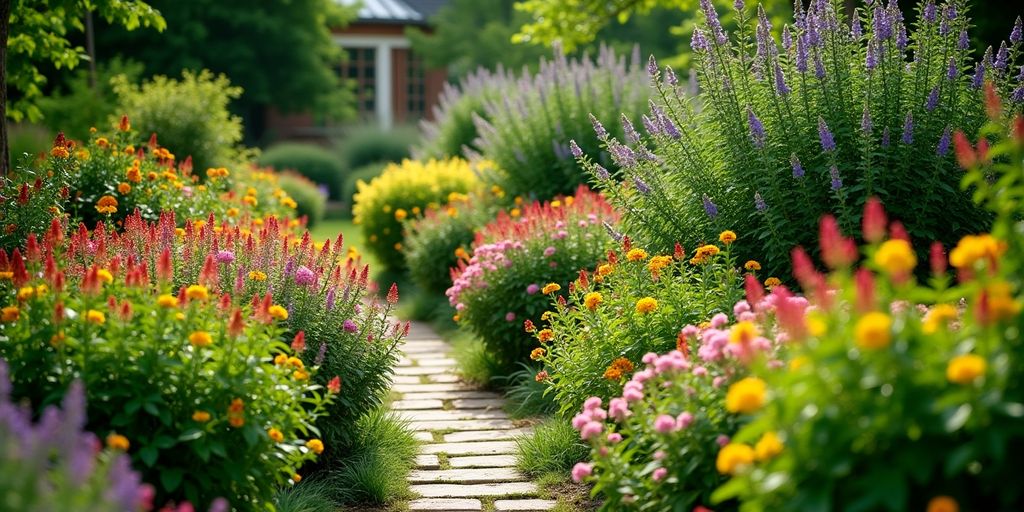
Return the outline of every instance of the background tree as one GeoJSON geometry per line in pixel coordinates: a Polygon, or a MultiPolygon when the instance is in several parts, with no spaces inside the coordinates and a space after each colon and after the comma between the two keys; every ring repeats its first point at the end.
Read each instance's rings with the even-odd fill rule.
{"type": "Polygon", "coordinates": [[[8,117],[16,121],[24,119],[37,120],[42,116],[35,102],[41,97],[46,78],[38,66],[48,62],[57,68],[72,68],[88,58],[82,46],[73,45],[68,34],[84,31],[83,20],[87,12],[97,12],[110,26],[121,26],[131,31],[141,26],[153,27],[162,32],[166,24],[159,12],[145,2],[138,0],[0,0],[0,172],[7,173],[9,165],[9,153],[6,121],[8,117]],[[8,84],[13,88],[11,98],[7,93],[8,84]]]}
{"type": "Polygon", "coordinates": [[[341,86],[338,70],[342,63],[342,52],[331,36],[331,29],[343,26],[355,17],[356,10],[331,0],[293,0],[285,2],[253,2],[249,0],[151,0],[151,4],[160,10],[172,29],[165,34],[126,32],[102,25],[97,27],[97,50],[101,60],[116,55],[144,63],[144,76],[162,75],[179,76],[183,70],[197,71],[207,69],[226,76],[245,91],[232,107],[245,121],[247,140],[252,143],[264,136],[263,121],[267,109],[272,107],[284,113],[313,112],[324,119],[339,119],[350,113],[352,93],[341,86]]]}

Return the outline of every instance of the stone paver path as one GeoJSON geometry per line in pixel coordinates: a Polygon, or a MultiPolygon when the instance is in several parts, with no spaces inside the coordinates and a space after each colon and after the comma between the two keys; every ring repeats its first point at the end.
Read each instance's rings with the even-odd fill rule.
{"type": "Polygon", "coordinates": [[[416,461],[416,468],[409,476],[411,491],[420,497],[409,502],[409,511],[480,512],[488,502],[492,511],[546,512],[555,506],[555,500],[538,499],[538,487],[515,468],[516,437],[528,433],[528,429],[517,428],[504,411],[504,400],[499,394],[478,390],[462,382],[455,373],[455,361],[450,358],[451,347],[425,324],[413,323],[397,369],[393,391],[402,395],[392,403],[392,410],[409,421],[422,445],[416,461]]]}

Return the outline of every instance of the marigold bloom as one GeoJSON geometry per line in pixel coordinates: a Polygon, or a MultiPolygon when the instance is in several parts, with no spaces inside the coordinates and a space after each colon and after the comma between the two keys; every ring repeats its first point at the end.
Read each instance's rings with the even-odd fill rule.
{"type": "Polygon", "coordinates": [[[648,254],[645,250],[638,248],[633,248],[628,251],[626,256],[627,260],[632,261],[643,261],[648,258],[648,254]]]}
{"type": "Polygon", "coordinates": [[[113,450],[123,451],[127,451],[130,447],[130,443],[128,439],[124,436],[116,433],[112,433],[107,436],[106,441],[107,447],[113,450]]]}
{"type": "Polygon", "coordinates": [[[748,271],[758,271],[762,268],[759,262],[753,260],[749,260],[744,264],[744,268],[748,271]]]}
{"type": "Polygon", "coordinates": [[[25,301],[35,296],[36,290],[33,286],[26,286],[19,289],[16,296],[19,301],[25,301]]]}
{"type": "Polygon", "coordinates": [[[980,235],[968,235],[961,239],[955,248],[949,253],[950,264],[959,269],[972,268],[978,261],[984,261],[990,265],[994,264],[999,257],[1006,251],[1007,247],[1006,243],[987,234],[980,235]]]}
{"type": "Polygon", "coordinates": [[[926,512],[959,512],[959,506],[956,500],[948,496],[937,496],[930,500],[927,506],[926,512]]]}
{"type": "Polygon", "coordinates": [[[673,262],[672,256],[660,255],[659,256],[655,256],[650,259],[647,266],[648,270],[656,275],[660,271],[667,266],[673,262]]]}
{"type": "Polygon", "coordinates": [[[308,448],[316,454],[319,455],[324,451],[324,445],[322,441],[318,439],[312,439],[306,442],[306,447],[308,448]]]}
{"type": "Polygon", "coordinates": [[[917,257],[908,241],[900,239],[893,239],[883,242],[874,256],[874,262],[891,276],[900,276],[905,275],[912,271],[917,265],[917,257]]]}
{"type": "Polygon", "coordinates": [[[120,184],[119,182],[117,189],[119,193],[123,195],[126,194],[130,193],[130,192],[132,188],[130,184],[126,182],[121,182],[120,184]]]}
{"type": "Polygon", "coordinates": [[[754,449],[745,444],[737,443],[731,443],[721,448],[716,459],[716,469],[722,474],[732,475],[738,470],[753,463],[756,455],[754,449]]]}
{"type": "Polygon", "coordinates": [[[310,376],[309,372],[303,369],[297,369],[291,374],[294,379],[299,381],[308,380],[310,376]]]}
{"type": "Polygon", "coordinates": [[[200,410],[196,410],[192,416],[192,420],[199,423],[203,423],[209,421],[211,418],[211,414],[208,412],[200,410]]]}
{"type": "Polygon", "coordinates": [[[288,319],[289,315],[288,311],[283,307],[279,305],[271,305],[267,311],[272,318],[283,321],[288,319]]]}
{"type": "Polygon", "coordinates": [[[957,308],[949,304],[937,304],[930,309],[925,316],[922,323],[922,331],[927,334],[932,334],[936,332],[941,328],[946,327],[950,321],[955,320],[959,314],[957,308]]]}
{"type": "Polygon", "coordinates": [[[747,344],[753,341],[760,334],[756,325],[749,321],[741,321],[736,324],[730,329],[729,336],[729,342],[736,344],[747,344]]]}
{"type": "Polygon", "coordinates": [[[274,364],[280,366],[286,364],[288,360],[288,356],[284,354],[278,354],[273,360],[274,364]]]}
{"type": "Polygon", "coordinates": [[[783,445],[776,434],[772,432],[766,432],[754,446],[755,455],[757,460],[762,461],[768,460],[783,452],[783,445]]]}
{"type": "Polygon", "coordinates": [[[714,245],[705,245],[698,248],[695,253],[692,259],[691,257],[690,263],[695,265],[707,263],[711,257],[715,256],[720,253],[720,249],[714,245]]]}
{"type": "Polygon", "coordinates": [[[766,383],[761,379],[754,377],[748,377],[732,384],[727,391],[726,402],[726,409],[734,413],[749,414],[758,410],[763,406],[766,394],[766,383]]]}
{"type": "Polygon", "coordinates": [[[121,117],[118,127],[119,131],[125,132],[130,131],[131,125],[128,117],[126,114],[121,117]]]}
{"type": "Polygon", "coordinates": [[[20,316],[20,309],[15,306],[8,306],[1,309],[0,312],[0,320],[6,323],[14,322],[18,320],[20,316]]]}
{"type": "Polygon", "coordinates": [[[540,359],[544,356],[546,351],[542,347],[537,347],[532,350],[530,354],[530,359],[535,361],[540,359]]]}
{"type": "Polygon", "coordinates": [[[1009,283],[998,281],[987,285],[977,303],[976,319],[981,323],[986,325],[1003,320],[1013,318],[1021,312],[1022,306],[1020,302],[1014,299],[1009,283]]]}
{"type": "Polygon", "coordinates": [[[782,284],[780,279],[776,277],[769,277],[764,281],[764,285],[770,289],[771,288],[778,286],[782,284]]]}
{"type": "Polygon", "coordinates": [[[95,207],[98,212],[102,214],[111,214],[116,213],[118,204],[117,199],[109,195],[103,195],[98,201],[95,207]]]}
{"type": "Polygon", "coordinates": [[[647,314],[657,309],[658,305],[657,300],[652,297],[645,297],[637,300],[635,307],[635,311],[640,314],[647,314]]]}
{"type": "Polygon", "coordinates": [[[603,297],[601,293],[597,292],[590,292],[585,295],[584,299],[584,303],[585,307],[591,311],[596,310],[598,306],[602,303],[603,297]]]}
{"type": "Polygon", "coordinates": [[[952,358],[947,367],[946,373],[947,379],[951,382],[958,384],[969,384],[985,374],[987,367],[987,363],[985,359],[980,356],[973,354],[965,354],[952,358]]]}
{"type": "Polygon", "coordinates": [[[114,279],[112,274],[109,270],[101,268],[97,270],[96,274],[98,279],[102,281],[103,283],[108,284],[112,283],[114,279]]]}
{"type": "Polygon", "coordinates": [[[549,283],[542,288],[542,292],[545,296],[555,292],[559,291],[561,288],[559,284],[555,283],[549,283]]]}
{"type": "Polygon", "coordinates": [[[891,332],[892,324],[892,320],[890,316],[881,312],[871,312],[866,314],[857,321],[854,331],[855,341],[858,347],[866,349],[880,349],[888,346],[891,341],[892,336],[891,332]]]}
{"type": "Polygon", "coordinates": [[[602,264],[598,266],[597,273],[600,276],[605,276],[609,275],[614,272],[614,265],[610,263],[605,263],[607,264],[602,264]]]}
{"type": "Polygon", "coordinates": [[[624,375],[630,373],[634,370],[634,365],[630,360],[624,357],[619,357],[613,361],[605,371],[603,375],[605,379],[616,381],[620,379],[624,375]]]}
{"type": "Polygon", "coordinates": [[[400,208],[395,210],[394,215],[395,219],[400,222],[405,220],[408,216],[408,212],[404,209],[400,208]]]}
{"type": "Polygon", "coordinates": [[[186,297],[191,300],[208,300],[209,296],[209,292],[207,288],[201,285],[191,285],[186,288],[186,297]]]}
{"type": "Polygon", "coordinates": [[[50,155],[56,158],[68,158],[70,155],[70,153],[66,147],[62,146],[54,146],[51,150],[50,155]]]}
{"type": "Polygon", "coordinates": [[[89,309],[86,314],[86,320],[91,323],[101,325],[105,323],[105,314],[101,311],[89,309]]]}
{"type": "Polygon", "coordinates": [[[265,281],[267,278],[267,274],[261,271],[255,270],[249,272],[248,276],[250,280],[257,281],[265,281]]]}
{"type": "Polygon", "coordinates": [[[212,337],[208,332],[204,331],[193,331],[188,337],[189,342],[192,346],[197,347],[204,347],[208,346],[212,344],[212,337]]]}
{"type": "Polygon", "coordinates": [[[300,369],[304,368],[304,364],[303,364],[302,360],[293,356],[286,359],[286,364],[292,367],[300,369]]]}
{"type": "Polygon", "coordinates": [[[538,332],[538,339],[542,342],[548,342],[552,340],[554,336],[553,330],[549,329],[543,329],[538,332]]]}
{"type": "Polygon", "coordinates": [[[719,234],[719,239],[723,244],[728,245],[734,242],[737,238],[736,233],[730,230],[725,230],[719,234]]]}
{"type": "Polygon", "coordinates": [[[178,306],[178,300],[175,296],[167,294],[163,294],[158,297],[157,302],[158,306],[165,308],[173,308],[178,306]]]}
{"type": "Polygon", "coordinates": [[[282,432],[275,428],[270,428],[267,432],[270,439],[276,443],[280,443],[284,440],[284,436],[282,432]]]}

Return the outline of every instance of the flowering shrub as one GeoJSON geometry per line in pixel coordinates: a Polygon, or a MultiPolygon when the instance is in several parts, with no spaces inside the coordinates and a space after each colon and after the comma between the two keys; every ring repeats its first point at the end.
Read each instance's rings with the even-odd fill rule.
{"type": "MultiPolygon", "coordinates": [[[[1024,119],[1017,117],[1011,138],[1006,136],[1005,124],[988,124],[976,150],[961,133],[957,134],[958,157],[969,169],[964,183],[978,185],[977,198],[998,216],[992,234],[968,235],[949,251],[948,262],[958,272],[956,284],[947,276],[947,258],[940,245],[933,245],[928,286],[920,285],[912,275],[918,260],[898,223],[887,232],[884,212],[874,207],[865,213],[863,230],[868,241],[864,265],[855,266],[856,252],[836,231],[823,240],[823,253],[845,255],[830,262],[833,272],[827,278],[813,270],[805,254],[798,252],[793,262],[815,308],[779,324],[792,342],[790,371],[761,372],[768,398],[756,418],[736,435],[736,447],[770,435],[780,442],[777,456],[734,466],[733,479],[716,493],[721,498],[739,497],[747,510],[803,510],[810,506],[841,509],[933,510],[982,509],[1012,509],[1024,500],[1024,490],[1003,484],[1019,472],[1015,462],[1024,452],[1021,442],[1024,392],[1018,383],[1024,367],[1021,273],[1024,242],[1020,236],[1024,166],[1024,119]],[[998,143],[987,150],[989,136],[998,143]]],[[[994,119],[1000,111],[989,109],[994,119]]]]}
{"type": "MultiPolygon", "coordinates": [[[[733,255],[734,232],[728,231],[721,234],[728,243],[700,246],[689,259],[680,245],[674,255],[649,255],[644,249],[633,246],[627,236],[621,249],[612,252],[590,273],[582,271],[569,294],[559,296],[552,311],[546,313],[547,323],[540,328],[531,323],[526,326],[541,343],[535,358],[544,364],[543,380],[549,387],[563,414],[579,410],[588,397],[595,396],[607,400],[620,390],[622,381],[629,378],[646,352],[664,353],[676,347],[681,329],[688,323],[698,323],[728,310],[742,295],[740,284],[741,273],[733,255]]],[[[757,262],[747,262],[748,272],[756,276],[757,262]]]]}
{"type": "MultiPolygon", "coordinates": [[[[79,510],[85,512],[105,512],[147,510],[153,506],[153,488],[141,484],[139,476],[131,470],[128,458],[114,447],[96,456],[101,444],[96,436],[82,430],[86,423],[85,398],[81,381],[74,381],[63,398],[62,409],[50,405],[44,410],[38,423],[33,424],[31,413],[10,401],[10,387],[6,362],[0,360],[0,470],[5,475],[0,481],[0,496],[7,510],[79,510]]],[[[226,506],[217,510],[225,512],[226,506]]]]}
{"type": "Polygon", "coordinates": [[[474,116],[486,120],[488,115],[484,107],[487,102],[497,100],[512,87],[514,77],[500,66],[493,72],[485,68],[480,68],[461,79],[457,85],[446,83],[434,109],[432,118],[421,120],[422,140],[413,153],[417,159],[430,158],[441,158],[464,155],[466,149],[480,151],[475,144],[478,137],[474,116]]]}
{"type": "Polygon", "coordinates": [[[470,163],[457,157],[445,160],[430,160],[426,162],[406,160],[399,164],[389,164],[382,173],[367,183],[359,181],[353,207],[354,222],[360,225],[366,239],[367,247],[383,265],[392,270],[403,269],[403,223],[407,218],[419,216],[426,208],[436,208],[448,198],[451,193],[465,194],[479,185],[470,163]]]}
{"type": "MultiPolygon", "coordinates": [[[[629,65],[609,48],[603,46],[597,59],[568,60],[558,48],[552,61],[541,61],[537,74],[525,72],[516,79],[512,92],[484,101],[484,116],[475,119],[479,138],[476,144],[484,156],[497,164],[497,169],[489,178],[511,194],[546,199],[559,194],[567,194],[584,181],[585,175],[574,159],[569,144],[570,138],[591,154],[597,154],[600,149],[600,139],[591,132],[589,119],[596,119],[613,127],[613,136],[622,136],[615,121],[621,116],[637,121],[650,92],[642,85],[642,66],[637,49],[629,65]]],[[[603,154],[602,163],[612,166],[603,154]]]]}
{"type": "Polygon", "coordinates": [[[457,319],[482,339],[497,361],[509,367],[526,356],[530,346],[530,335],[523,332],[522,325],[527,320],[539,322],[550,295],[569,283],[580,269],[590,265],[604,254],[610,241],[602,223],[617,221],[617,214],[601,196],[581,186],[574,196],[565,196],[543,203],[535,202],[526,206],[499,213],[497,219],[483,227],[474,240],[472,256],[468,261],[460,261],[457,268],[452,270],[453,285],[446,292],[450,304],[457,310],[457,319]]]}
{"type": "Polygon", "coordinates": [[[648,71],[660,98],[643,120],[644,135],[627,125],[625,138],[601,137],[617,165],[626,168],[624,186],[594,164],[587,164],[602,189],[628,214],[624,219],[627,232],[649,247],[666,251],[676,239],[692,245],[728,226],[763,242],[756,250],[769,273],[779,273],[788,263],[788,251],[795,245],[814,246],[813,225],[821,214],[832,213],[846,232],[857,233],[861,206],[869,196],[877,195],[916,239],[953,243],[962,235],[983,230],[990,218],[956,185],[961,176],[950,153],[952,133],[958,128],[973,132],[984,120],[982,81],[995,80],[997,91],[1015,96],[1005,110],[1020,110],[1024,98],[1023,77],[1013,73],[1021,46],[1020,28],[996,53],[989,49],[981,59],[971,61],[965,2],[953,0],[937,5],[931,0],[921,3],[919,23],[911,30],[895,4],[869,3],[847,20],[844,2],[819,0],[797,10],[794,23],[782,28],[781,47],[764,12],[751,19],[743,1],[736,2],[738,30],[733,38],[725,33],[709,0],[700,2],[706,21],[693,32],[695,67],[702,91],[700,106],[691,106],[671,68],[661,73],[652,59],[648,71]]]}

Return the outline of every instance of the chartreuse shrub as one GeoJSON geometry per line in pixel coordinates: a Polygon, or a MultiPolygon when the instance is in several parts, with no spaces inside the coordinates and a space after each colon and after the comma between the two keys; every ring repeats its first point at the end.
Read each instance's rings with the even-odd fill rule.
{"type": "Polygon", "coordinates": [[[316,184],[304,176],[294,172],[285,172],[277,175],[277,183],[282,192],[294,201],[296,205],[294,212],[295,217],[306,217],[306,227],[311,228],[323,220],[327,199],[316,184]]]}
{"type": "Polygon", "coordinates": [[[724,231],[718,244],[699,246],[689,258],[681,246],[677,246],[673,254],[650,254],[642,247],[634,247],[627,236],[621,248],[609,252],[592,273],[582,272],[571,293],[560,295],[539,327],[531,323],[526,327],[537,339],[540,347],[533,352],[532,358],[543,363],[544,371],[537,379],[548,385],[562,415],[569,415],[579,410],[588,398],[594,396],[607,400],[620,391],[623,380],[629,378],[646,353],[664,353],[676,347],[680,331],[685,325],[703,322],[718,313],[729,313],[732,306],[742,295],[740,268],[746,267],[751,275],[756,275],[757,261],[736,262],[736,233],[724,231]]]}
{"type": "MultiPolygon", "coordinates": [[[[815,272],[805,254],[795,259],[797,275],[811,293],[814,312],[790,318],[779,313],[778,326],[794,343],[789,344],[790,365],[788,371],[772,371],[760,364],[753,366],[766,394],[764,404],[728,447],[732,480],[716,492],[719,498],[741,498],[745,510],[804,510],[811,508],[894,510],[1010,510],[1024,501],[1024,490],[1005,483],[1020,472],[1016,461],[1024,452],[1021,435],[1024,430],[1024,391],[1019,382],[1024,370],[1022,270],[1024,266],[1024,238],[1020,237],[1024,207],[1024,119],[1017,117],[1011,134],[1005,122],[986,124],[976,149],[958,132],[957,153],[967,170],[963,185],[978,187],[974,198],[997,216],[990,233],[965,236],[945,255],[940,244],[932,247],[927,284],[913,278],[918,261],[898,224],[886,232],[882,208],[870,208],[864,215],[864,263],[856,264],[857,252],[833,229],[824,230],[822,250],[833,270],[827,278],[815,272]],[[776,456],[748,458],[750,444],[765,438],[777,438],[776,456]],[[956,281],[947,273],[947,263],[956,270],[956,281]]],[[[992,93],[989,112],[998,121],[999,102],[992,93]]]]}
{"type": "Polygon", "coordinates": [[[196,73],[184,70],[180,80],[161,75],[141,84],[133,84],[123,75],[114,77],[111,82],[118,104],[112,123],[117,124],[117,119],[124,115],[129,117],[137,130],[145,136],[159,132],[162,142],[177,152],[182,159],[190,156],[197,169],[226,166],[236,162],[243,134],[241,119],[229,112],[229,104],[242,94],[242,88],[231,86],[227,76],[214,74],[207,70],[196,73]]]}
{"type": "Polygon", "coordinates": [[[214,281],[175,289],[163,263],[157,269],[155,284],[141,260],[101,254],[83,267],[82,253],[71,247],[86,240],[76,239],[64,245],[58,230],[47,235],[44,258],[39,246],[30,240],[25,259],[17,251],[12,258],[0,252],[9,277],[3,281],[0,356],[10,363],[12,397],[32,404],[38,410],[61,400],[73,380],[80,380],[86,388],[89,429],[129,455],[146,482],[155,485],[157,503],[185,499],[202,507],[222,497],[241,510],[262,509],[273,497],[275,486],[286,484],[305,462],[315,459],[325,447],[314,424],[335,396],[311,378],[318,370],[295,356],[299,346],[286,344],[286,307],[266,300],[254,306],[233,303],[229,295],[218,297],[214,281]]]}
{"type": "Polygon", "coordinates": [[[442,160],[430,160],[426,162],[406,160],[398,164],[389,164],[382,173],[368,183],[358,182],[353,206],[354,222],[360,225],[365,237],[368,248],[384,266],[391,270],[403,270],[404,231],[403,220],[421,215],[424,209],[437,207],[448,200],[451,193],[465,194],[479,186],[473,163],[457,158],[442,160]]]}
{"type": "MultiPolygon", "coordinates": [[[[591,118],[612,127],[613,136],[623,136],[618,122],[620,115],[636,122],[649,97],[649,90],[643,84],[643,72],[638,49],[629,64],[607,47],[602,48],[596,60],[585,58],[570,61],[559,50],[552,61],[541,61],[539,70],[535,75],[526,71],[511,84],[509,90],[502,89],[484,102],[485,116],[476,116],[476,126],[479,137],[476,145],[485,158],[494,161],[498,168],[488,177],[511,195],[547,199],[559,194],[569,194],[580,184],[585,182],[585,173],[573,157],[570,139],[590,154],[599,155],[602,141],[591,128],[591,118]]],[[[598,157],[607,168],[614,164],[602,154],[598,157]]]]}
{"type": "MultiPolygon", "coordinates": [[[[132,470],[128,458],[122,451],[119,438],[108,439],[109,448],[97,454],[100,442],[94,434],[83,430],[86,423],[85,395],[81,381],[71,381],[61,403],[61,409],[52,404],[46,408],[38,421],[33,422],[31,411],[21,407],[11,401],[7,364],[0,359],[0,468],[5,476],[0,482],[0,499],[5,505],[5,510],[21,511],[50,510],[77,510],[87,512],[106,512],[150,509],[154,505],[152,488],[142,484],[139,475],[132,470]]],[[[216,510],[226,512],[226,504],[221,499],[216,510]]]]}
{"type": "Polygon", "coordinates": [[[496,71],[480,68],[461,79],[457,85],[446,84],[434,109],[432,118],[421,121],[422,140],[414,152],[416,158],[439,158],[464,155],[467,149],[477,152],[481,149],[475,145],[478,135],[474,116],[484,120],[489,119],[485,106],[487,102],[499,100],[512,89],[514,82],[511,74],[500,67],[496,71]]]}
{"type": "Polygon", "coordinates": [[[469,261],[460,261],[452,272],[453,284],[446,292],[450,304],[456,309],[458,321],[483,340],[495,363],[510,372],[514,370],[516,362],[528,360],[531,336],[523,331],[523,321],[539,322],[551,296],[574,279],[579,269],[590,266],[604,254],[610,242],[604,223],[615,223],[617,215],[601,196],[581,186],[574,196],[562,196],[545,203],[536,202],[498,214],[498,218],[479,230],[469,261]]]}
{"type": "MultiPolygon", "coordinates": [[[[651,249],[666,251],[678,239],[690,246],[713,237],[724,228],[733,229],[760,243],[747,245],[741,259],[760,259],[769,273],[782,273],[793,245],[814,246],[814,224],[822,214],[832,213],[846,232],[857,233],[861,208],[868,197],[877,195],[916,240],[940,240],[947,244],[984,229],[991,217],[972,203],[969,194],[957,186],[961,175],[950,153],[951,135],[957,128],[972,132],[983,123],[982,83],[992,79],[1004,95],[1021,85],[1014,61],[1022,52],[1018,28],[1010,43],[979,58],[971,56],[965,1],[921,2],[917,24],[908,27],[896,4],[870,1],[846,17],[847,2],[817,0],[797,9],[794,22],[777,31],[763,14],[737,1],[737,33],[726,35],[709,0],[700,2],[705,19],[693,33],[693,61],[701,91],[697,102],[681,94],[677,76],[669,69],[661,72],[652,60],[648,69],[657,99],[642,121],[643,133],[627,125],[625,137],[601,136],[616,165],[625,169],[621,183],[593,163],[587,164],[598,184],[624,212],[626,231],[651,249]]],[[[1024,91],[1004,108],[1020,111],[1024,91]]]]}
{"type": "Polygon", "coordinates": [[[259,165],[271,167],[279,171],[292,170],[304,176],[315,183],[326,187],[330,198],[336,200],[340,198],[342,184],[345,176],[342,162],[334,153],[320,146],[312,144],[290,143],[283,143],[272,146],[262,153],[258,159],[259,165]]]}

